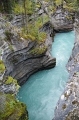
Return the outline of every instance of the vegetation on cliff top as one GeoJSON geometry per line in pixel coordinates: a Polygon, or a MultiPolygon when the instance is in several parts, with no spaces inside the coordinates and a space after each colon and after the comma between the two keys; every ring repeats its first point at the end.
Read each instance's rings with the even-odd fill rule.
{"type": "MultiPolygon", "coordinates": [[[[1,0],[0,2],[2,6],[0,6],[0,10],[4,13],[7,13],[9,17],[10,16],[17,15],[19,14],[22,15],[22,20],[23,18],[22,23],[25,25],[20,29],[19,27],[20,31],[20,37],[25,39],[28,40],[29,40],[29,39],[33,41],[35,40],[38,42],[36,43],[41,43],[45,41],[46,38],[46,33],[42,32],[40,34],[39,30],[43,25],[45,23],[50,20],[49,19],[49,18],[47,14],[45,14],[45,11],[40,12],[40,8],[42,8],[44,11],[45,6],[47,10],[49,14],[50,14],[55,11],[58,6],[62,6],[64,8],[69,10],[70,11],[74,11],[78,8],[78,4],[76,3],[79,3],[78,0],[73,0],[73,2],[70,0],[43,0],[43,2],[40,0],[23,0],[17,1],[19,0],[10,1],[12,0],[7,0],[3,1],[1,0]],[[44,35],[45,37],[43,37],[44,35]],[[45,4],[42,4],[43,3],[45,4]]],[[[9,41],[10,42],[11,37],[12,33],[8,32],[6,32],[6,37],[9,41]]],[[[9,42],[10,49],[13,50],[13,48],[9,42]]]]}

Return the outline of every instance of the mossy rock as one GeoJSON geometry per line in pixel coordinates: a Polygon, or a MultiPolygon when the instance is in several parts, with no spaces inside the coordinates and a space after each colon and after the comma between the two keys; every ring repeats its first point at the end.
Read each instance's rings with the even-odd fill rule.
{"type": "Polygon", "coordinates": [[[10,94],[8,94],[0,93],[0,120],[28,120],[28,114],[26,109],[26,105],[24,103],[20,102],[17,100],[16,100],[14,95],[10,94]]]}
{"type": "Polygon", "coordinates": [[[2,60],[0,60],[0,73],[3,73],[5,70],[5,66],[2,60]]]}
{"type": "Polygon", "coordinates": [[[16,88],[16,91],[18,91],[20,87],[18,84],[16,79],[14,79],[10,76],[8,76],[6,81],[5,82],[6,85],[13,84],[15,84],[16,88]]]}
{"type": "Polygon", "coordinates": [[[17,84],[17,80],[14,79],[10,76],[9,75],[5,83],[5,84],[9,84],[13,83],[17,84]]]}

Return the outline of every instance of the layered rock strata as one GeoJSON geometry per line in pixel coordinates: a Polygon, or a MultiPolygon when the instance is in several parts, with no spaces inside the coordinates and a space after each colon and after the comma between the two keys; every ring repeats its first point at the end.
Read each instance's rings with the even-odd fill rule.
{"type": "Polygon", "coordinates": [[[74,15],[74,13],[73,12],[69,12],[68,10],[61,7],[58,7],[54,13],[52,14],[51,15],[51,20],[50,21],[52,25],[54,30],[56,31],[54,32],[67,32],[73,29],[74,15]]]}

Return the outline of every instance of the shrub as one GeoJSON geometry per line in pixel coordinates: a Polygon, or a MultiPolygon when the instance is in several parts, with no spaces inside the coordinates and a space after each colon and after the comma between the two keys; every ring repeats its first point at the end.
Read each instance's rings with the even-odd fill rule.
{"type": "Polygon", "coordinates": [[[10,43],[11,41],[11,37],[13,34],[8,30],[6,30],[5,33],[6,37],[6,41],[7,39],[10,43]]]}
{"type": "Polygon", "coordinates": [[[16,100],[14,94],[13,96],[10,94],[2,94],[4,93],[0,94],[0,96],[1,100],[0,98],[1,105],[0,103],[0,108],[3,108],[2,111],[0,109],[0,120],[8,120],[6,119],[15,120],[19,120],[25,113],[24,120],[28,120],[27,112],[26,109],[26,105],[24,103],[20,102],[19,102],[16,100]],[[1,102],[2,101],[4,102],[1,102]]]}
{"type": "Polygon", "coordinates": [[[30,51],[31,54],[39,55],[44,53],[47,49],[47,48],[48,47],[45,46],[41,47],[35,48],[30,51]]]}
{"type": "Polygon", "coordinates": [[[41,43],[41,42],[44,43],[46,39],[46,35],[47,36],[45,32],[40,32],[39,34],[38,41],[36,42],[41,43]]]}
{"type": "Polygon", "coordinates": [[[5,70],[5,66],[2,60],[0,60],[0,73],[3,73],[5,70]]]}
{"type": "Polygon", "coordinates": [[[9,85],[7,84],[15,84],[16,88],[16,92],[19,90],[20,86],[18,84],[16,79],[14,79],[10,76],[9,75],[5,83],[5,84],[9,85]]]}
{"type": "Polygon", "coordinates": [[[17,84],[17,81],[10,76],[8,76],[8,78],[6,82],[5,83],[5,84],[9,84],[13,83],[17,84]]]}
{"type": "Polygon", "coordinates": [[[11,44],[10,43],[9,48],[12,52],[13,50],[14,52],[14,50],[11,44]]]}

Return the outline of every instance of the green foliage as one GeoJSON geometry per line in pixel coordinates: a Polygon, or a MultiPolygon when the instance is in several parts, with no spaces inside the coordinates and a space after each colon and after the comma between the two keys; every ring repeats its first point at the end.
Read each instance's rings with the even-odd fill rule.
{"type": "Polygon", "coordinates": [[[13,50],[14,52],[14,50],[11,44],[10,43],[9,48],[12,52],[13,50]]]}
{"type": "Polygon", "coordinates": [[[56,6],[57,6],[61,5],[63,0],[55,0],[56,6]]]}
{"type": "Polygon", "coordinates": [[[63,4],[64,1],[62,0],[54,0],[54,2],[56,6],[63,5],[63,8],[68,9],[70,11],[77,11],[78,10],[78,6],[79,4],[78,0],[66,0],[65,2],[67,3],[64,5],[63,4]]]}
{"type": "MultiPolygon", "coordinates": [[[[22,0],[20,4],[20,2],[15,3],[14,9],[14,13],[17,14],[24,13],[24,5],[22,4],[24,4],[22,0]]],[[[26,5],[26,10],[27,14],[31,14],[29,15],[33,14],[32,1],[28,0],[25,1],[26,5]]]]}
{"type": "Polygon", "coordinates": [[[49,21],[49,19],[47,15],[43,15],[43,19],[41,15],[36,22],[35,23],[35,24],[38,30],[39,29],[44,25],[42,24],[44,24],[49,21]]]}
{"type": "Polygon", "coordinates": [[[24,9],[22,5],[17,3],[16,2],[14,9],[14,13],[17,14],[24,13],[24,9]]]}
{"type": "Polygon", "coordinates": [[[11,41],[11,37],[13,34],[8,30],[6,30],[5,33],[6,37],[6,41],[7,39],[10,43],[11,41]]]}
{"type": "Polygon", "coordinates": [[[0,60],[0,73],[3,73],[5,70],[5,66],[2,60],[0,60]]]}
{"type": "Polygon", "coordinates": [[[39,34],[38,41],[36,42],[40,43],[44,43],[46,39],[47,36],[45,32],[40,32],[39,34]]]}
{"type": "Polygon", "coordinates": [[[33,2],[29,0],[26,0],[26,10],[27,14],[31,14],[29,15],[33,14],[33,2]]]}
{"type": "Polygon", "coordinates": [[[36,8],[40,8],[41,6],[41,5],[37,3],[36,6],[36,8]]]}
{"type": "Polygon", "coordinates": [[[17,101],[19,100],[16,100],[14,95],[8,94],[2,94],[4,93],[0,94],[0,99],[1,105],[0,103],[0,108],[3,108],[2,111],[0,109],[0,120],[9,120],[7,119],[14,120],[18,120],[24,115],[25,115],[24,118],[24,120],[28,120],[28,118],[26,110],[26,105],[24,103],[20,102],[17,101]],[[2,102],[3,100],[3,104],[2,102]]]}
{"type": "Polygon", "coordinates": [[[20,37],[25,38],[23,39],[29,40],[29,39],[33,41],[36,40],[38,44],[39,43],[44,43],[46,39],[47,35],[45,32],[39,32],[39,34],[37,28],[32,27],[29,32],[29,34],[25,33],[24,34],[20,33],[20,37]]]}
{"type": "Polygon", "coordinates": [[[44,42],[46,38],[47,35],[46,34],[45,32],[39,32],[39,30],[42,27],[43,24],[47,22],[49,20],[48,17],[45,15],[43,20],[44,23],[42,23],[42,17],[39,17],[38,20],[35,22],[35,26],[30,23],[30,24],[28,24],[28,30],[29,30],[29,34],[26,29],[26,31],[23,28],[21,32],[20,35],[23,38],[28,40],[29,39],[33,41],[36,40],[39,44],[40,42],[44,42]],[[27,34],[28,33],[28,34],[27,34]]]}
{"type": "Polygon", "coordinates": [[[35,40],[35,37],[29,34],[28,35],[26,34],[22,35],[24,34],[20,34],[21,37],[27,40],[29,40],[29,39],[33,41],[35,40]]]}
{"type": "Polygon", "coordinates": [[[64,6],[62,7],[69,10],[70,11],[77,11],[78,7],[77,2],[75,0],[72,2],[66,2],[68,3],[64,6]]]}
{"type": "Polygon", "coordinates": [[[8,78],[6,82],[5,83],[5,84],[9,84],[13,83],[17,84],[17,80],[14,79],[10,76],[8,76],[8,78]]]}
{"type": "Polygon", "coordinates": [[[72,16],[67,16],[65,17],[69,20],[72,20],[72,16]]]}
{"type": "Polygon", "coordinates": [[[5,84],[9,85],[7,84],[15,84],[16,87],[16,91],[18,91],[20,87],[18,84],[16,79],[14,79],[10,76],[9,75],[5,83],[5,84]]]}
{"type": "Polygon", "coordinates": [[[1,7],[0,8],[1,12],[5,12],[9,14],[13,13],[12,12],[12,9],[14,1],[8,0],[0,0],[0,5],[1,7]]]}
{"type": "Polygon", "coordinates": [[[40,55],[38,54],[42,54],[48,49],[46,48],[48,47],[45,46],[41,47],[35,48],[30,51],[31,54],[40,55]]]}
{"type": "Polygon", "coordinates": [[[35,23],[37,29],[41,28],[42,26],[42,17],[39,17],[37,21],[35,23]]]}

